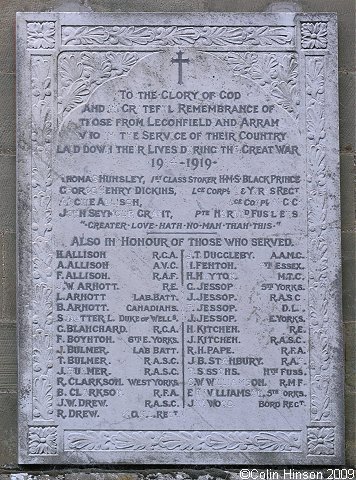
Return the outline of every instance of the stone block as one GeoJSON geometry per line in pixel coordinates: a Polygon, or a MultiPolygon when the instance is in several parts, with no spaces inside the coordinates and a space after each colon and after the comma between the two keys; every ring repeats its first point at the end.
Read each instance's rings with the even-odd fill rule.
{"type": "Polygon", "coordinates": [[[131,0],[89,0],[85,3],[92,11],[99,12],[111,12],[109,11],[118,12],[145,12],[164,11],[170,12],[191,11],[202,11],[206,10],[207,0],[197,0],[193,2],[186,0],[138,0],[133,3],[131,0]]]}
{"type": "Polygon", "coordinates": [[[355,243],[356,237],[355,232],[342,232],[342,292],[343,316],[344,322],[355,322],[355,243]]]}
{"type": "Polygon", "coordinates": [[[345,343],[345,361],[346,373],[350,375],[356,375],[356,322],[351,322],[344,325],[345,343]]]}
{"type": "Polygon", "coordinates": [[[15,87],[15,74],[0,74],[0,96],[2,104],[1,103],[0,118],[0,154],[7,154],[14,155],[16,151],[15,135],[16,131],[16,120],[15,122],[16,114],[15,87]]]}
{"type": "Polygon", "coordinates": [[[355,423],[356,415],[356,393],[346,393],[345,398],[345,407],[346,417],[345,428],[346,450],[346,465],[356,467],[356,421],[355,423]]]}
{"type": "Polygon", "coordinates": [[[16,246],[15,233],[7,232],[0,232],[0,280],[1,284],[0,289],[0,323],[9,323],[16,322],[16,246]]]}
{"type": "Polygon", "coordinates": [[[355,153],[355,136],[356,132],[355,123],[355,94],[356,76],[355,72],[339,72],[339,90],[340,94],[339,98],[340,114],[340,148],[341,152],[350,153],[355,153]]]}
{"type": "MultiPolygon", "coordinates": [[[[17,462],[17,393],[0,393],[0,465],[6,465],[7,467],[12,464],[15,465],[17,462]]],[[[0,382],[1,382],[1,374],[0,372],[0,382]]],[[[0,383],[0,389],[3,384],[0,383]]]]}
{"type": "Polygon", "coordinates": [[[356,394],[356,374],[354,373],[349,373],[351,374],[346,373],[345,380],[345,387],[347,392],[356,394]]]}
{"type": "Polygon", "coordinates": [[[64,475],[64,480],[137,480],[140,476],[136,473],[117,473],[119,472],[111,473],[107,472],[95,473],[94,472],[90,473],[78,472],[73,473],[68,473],[64,475]]]}
{"type": "Polygon", "coordinates": [[[0,212],[0,231],[9,231],[14,232],[16,229],[16,157],[11,155],[0,155],[0,189],[1,193],[0,212]]]}
{"type": "Polygon", "coordinates": [[[16,330],[15,325],[5,324],[1,324],[0,327],[0,393],[13,392],[17,392],[17,358],[16,335],[16,330]]]}
{"type": "Polygon", "coordinates": [[[350,193],[354,191],[355,185],[355,176],[356,172],[355,163],[355,157],[352,155],[348,155],[342,154],[340,161],[340,190],[341,198],[340,197],[341,204],[341,227],[343,232],[351,232],[354,230],[355,216],[355,197],[350,193]]]}
{"type": "Polygon", "coordinates": [[[230,12],[261,12],[269,10],[272,3],[277,3],[267,0],[257,0],[252,2],[248,0],[241,0],[237,2],[234,0],[208,0],[206,4],[207,11],[230,12]]]}

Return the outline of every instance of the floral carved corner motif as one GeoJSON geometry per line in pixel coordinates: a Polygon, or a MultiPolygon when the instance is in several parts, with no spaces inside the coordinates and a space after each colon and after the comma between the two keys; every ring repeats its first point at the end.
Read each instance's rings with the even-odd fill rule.
{"type": "Polygon", "coordinates": [[[334,455],[335,427],[309,427],[307,431],[307,435],[308,455],[334,455]]]}
{"type": "Polygon", "coordinates": [[[327,40],[327,22],[315,22],[311,23],[301,23],[301,43],[303,49],[326,49],[328,41],[327,40]]]}
{"type": "Polygon", "coordinates": [[[152,52],[148,53],[124,52],[110,52],[89,52],[65,53],[59,57],[58,75],[59,79],[59,117],[61,121],[76,107],[86,101],[96,88],[111,79],[118,78],[126,76],[137,63],[152,52]]]}
{"type": "Polygon", "coordinates": [[[27,44],[28,48],[39,49],[51,49],[55,47],[55,22],[47,21],[49,22],[31,22],[27,23],[27,44]]]}
{"type": "Polygon", "coordinates": [[[233,75],[248,79],[256,84],[272,98],[274,102],[286,111],[296,120],[299,116],[299,108],[300,102],[299,97],[298,74],[298,58],[296,54],[275,53],[271,54],[252,52],[229,52],[225,53],[213,53],[212,55],[226,62],[233,71],[233,75]]]}
{"type": "Polygon", "coordinates": [[[56,426],[33,426],[29,428],[29,453],[32,455],[54,455],[58,453],[57,430],[56,426]]]}

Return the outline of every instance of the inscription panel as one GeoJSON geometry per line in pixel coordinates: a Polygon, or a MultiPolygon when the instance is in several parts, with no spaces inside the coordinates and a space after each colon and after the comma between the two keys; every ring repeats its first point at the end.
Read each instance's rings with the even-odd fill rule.
{"type": "Polygon", "coordinates": [[[18,128],[19,234],[20,463],[107,463],[342,464],[343,450],[342,403],[342,349],[339,296],[339,219],[336,58],[336,19],[330,14],[237,15],[225,14],[23,14],[18,15],[18,128]]]}

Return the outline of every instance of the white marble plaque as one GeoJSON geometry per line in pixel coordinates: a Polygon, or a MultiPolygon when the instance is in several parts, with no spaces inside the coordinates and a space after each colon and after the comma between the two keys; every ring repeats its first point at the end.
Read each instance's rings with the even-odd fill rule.
{"type": "Polygon", "coordinates": [[[332,14],[114,14],[22,13],[18,15],[18,185],[19,288],[18,293],[20,382],[19,462],[23,464],[326,464],[343,463],[343,364],[340,301],[340,263],[336,17],[332,14]]]}

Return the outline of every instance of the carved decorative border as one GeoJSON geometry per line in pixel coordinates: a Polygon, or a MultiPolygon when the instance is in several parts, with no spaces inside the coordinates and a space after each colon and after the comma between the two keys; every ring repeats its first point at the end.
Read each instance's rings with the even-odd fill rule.
{"type": "Polygon", "coordinates": [[[163,432],[151,431],[67,431],[65,438],[65,449],[71,451],[150,451],[211,452],[223,451],[232,452],[236,451],[247,452],[300,452],[302,448],[301,431],[214,431],[210,432],[194,431],[167,431],[163,432]]]}
{"type": "Polygon", "coordinates": [[[294,46],[295,32],[295,27],[250,26],[246,27],[210,26],[201,27],[181,26],[157,26],[153,27],[149,26],[62,26],[62,44],[79,46],[98,45],[113,45],[125,47],[155,46],[167,47],[180,46],[226,46],[239,45],[255,47],[276,46],[294,46]]]}
{"type": "Polygon", "coordinates": [[[328,325],[329,316],[328,307],[329,300],[327,294],[329,282],[328,274],[329,260],[328,245],[325,233],[327,225],[328,194],[326,185],[325,106],[325,60],[323,56],[306,57],[306,112],[308,168],[307,176],[308,192],[308,230],[309,252],[309,307],[310,329],[310,361],[311,383],[311,421],[327,421],[330,417],[330,379],[331,345],[330,332],[328,325]]]}
{"type": "Polygon", "coordinates": [[[31,56],[31,88],[32,104],[31,145],[32,162],[31,166],[32,182],[32,222],[31,226],[32,240],[32,295],[33,369],[33,420],[53,420],[53,347],[52,343],[53,303],[53,277],[52,218],[52,176],[51,167],[53,124],[52,104],[53,100],[52,69],[52,58],[44,56],[31,56]]]}

